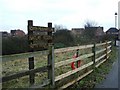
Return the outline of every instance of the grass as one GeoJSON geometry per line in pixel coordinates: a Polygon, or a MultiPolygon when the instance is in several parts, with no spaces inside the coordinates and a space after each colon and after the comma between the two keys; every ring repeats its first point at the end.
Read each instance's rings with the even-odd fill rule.
{"type": "Polygon", "coordinates": [[[87,88],[91,89],[89,88],[94,88],[96,84],[97,85],[98,84],[105,79],[106,75],[108,74],[112,67],[113,61],[114,63],[118,55],[117,51],[118,52],[116,49],[116,47],[113,47],[112,49],[112,53],[110,54],[110,58],[104,63],[94,70],[92,73],[81,80],[77,82],[77,83],[70,87],[73,88],[79,88],[83,89],[87,88]]]}

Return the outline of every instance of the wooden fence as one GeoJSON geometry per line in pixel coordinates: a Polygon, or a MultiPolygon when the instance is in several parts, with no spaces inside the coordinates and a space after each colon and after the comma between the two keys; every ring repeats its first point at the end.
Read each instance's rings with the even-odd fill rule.
{"type": "MultiPolygon", "coordinates": [[[[25,76],[29,75],[30,77],[32,74],[32,79],[30,78],[29,77],[30,87],[27,88],[40,88],[46,86],[50,86],[55,88],[57,82],[63,80],[63,79],[75,74],[91,66],[92,66],[92,68],[84,73],[84,74],[78,76],[78,77],[63,85],[56,88],[66,88],[78,81],[89,74],[93,71],[94,71],[94,68],[96,68],[103,63],[109,58],[109,54],[111,51],[111,41],[108,41],[108,42],[96,44],[87,45],[71,47],[66,48],[56,49],[54,51],[54,47],[50,47],[50,49],[43,51],[39,51],[26,53],[10,55],[1,56],[2,60],[3,63],[9,61],[14,60],[27,58],[34,57],[41,55],[47,55],[51,54],[51,57],[48,57],[48,64],[45,66],[37,68],[35,68],[24,71],[14,74],[6,76],[1,77],[2,81],[1,83],[4,83],[9,81],[15,79],[25,76]],[[55,54],[62,53],[66,52],[66,53],[74,50],[75,51],[87,50],[88,48],[91,49],[91,53],[84,54],[82,55],[78,55],[77,58],[72,58],[58,62],[55,63],[54,60],[55,59],[54,56],[55,54]],[[85,60],[86,58],[90,58],[93,59],[89,62],[88,62],[73,70],[71,70],[67,72],[57,76],[55,76],[55,69],[65,65],[69,65],[70,63],[79,61],[80,60],[85,60]],[[35,75],[33,75],[34,74],[40,72],[38,73],[48,72],[48,79],[45,81],[43,81],[43,84],[39,85],[34,85],[34,83],[31,84],[31,80],[33,80],[34,82],[35,75]],[[103,47],[98,50],[96,49],[100,47],[103,47]],[[52,53],[50,52],[52,49],[52,53]],[[52,61],[49,61],[50,60],[52,61]]],[[[30,64],[29,62],[28,64],[30,64]]]]}

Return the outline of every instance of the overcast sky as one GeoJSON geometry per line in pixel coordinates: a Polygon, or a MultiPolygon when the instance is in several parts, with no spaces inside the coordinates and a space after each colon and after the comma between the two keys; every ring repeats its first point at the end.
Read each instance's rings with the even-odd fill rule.
{"type": "Polygon", "coordinates": [[[44,26],[48,26],[47,25],[48,22],[52,22],[54,27],[55,24],[59,25],[63,24],[62,25],[69,29],[74,28],[80,28],[84,27],[84,25],[85,21],[90,20],[97,22],[98,26],[103,26],[105,31],[111,27],[114,27],[115,19],[115,12],[118,12],[118,1],[120,1],[120,0],[0,0],[0,22],[0,31],[6,31],[10,32],[11,29],[21,29],[25,31],[27,34],[27,20],[33,20],[34,25],[44,26]]]}

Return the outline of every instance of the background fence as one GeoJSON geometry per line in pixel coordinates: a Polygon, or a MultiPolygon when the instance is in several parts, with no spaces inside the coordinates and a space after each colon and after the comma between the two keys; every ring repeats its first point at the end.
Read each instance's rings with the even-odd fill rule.
{"type": "Polygon", "coordinates": [[[2,79],[3,88],[7,86],[8,85],[7,89],[10,86],[7,84],[13,82],[14,85],[14,80],[18,80],[17,81],[19,84],[19,80],[18,79],[23,77],[25,77],[21,80],[24,80],[29,81],[28,86],[26,86],[24,87],[31,88],[52,87],[57,88],[66,88],[78,81],[89,74],[96,68],[104,62],[109,58],[109,54],[111,51],[111,41],[108,41],[108,42],[96,44],[95,43],[90,45],[77,46],[65,48],[57,49],[54,50],[54,47],[50,45],[48,50],[32,52],[26,53],[9,55],[1,56],[2,59],[3,69],[2,73],[3,75],[1,79],[2,79]],[[29,63],[29,58],[32,57],[37,58],[33,61],[32,65],[32,70],[31,68],[29,68],[31,65],[31,63],[29,63]],[[74,63],[75,69],[72,69],[71,66],[74,61],[74,63]],[[23,65],[21,69],[19,66],[25,64],[23,65]],[[45,79],[40,79],[43,77],[45,77],[45,79]],[[40,81],[40,83],[35,83],[38,81],[40,81]],[[17,69],[17,65],[19,70],[14,70],[17,69]],[[76,55],[76,58],[74,58],[74,55],[76,55]],[[78,64],[80,60],[80,64],[78,66],[78,64]],[[24,76],[29,76],[27,77],[24,76]]]}

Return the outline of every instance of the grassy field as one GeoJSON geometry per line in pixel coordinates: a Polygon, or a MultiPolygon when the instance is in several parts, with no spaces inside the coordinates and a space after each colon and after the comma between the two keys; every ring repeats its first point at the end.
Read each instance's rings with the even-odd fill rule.
{"type": "MultiPolygon", "coordinates": [[[[2,65],[2,75],[5,76],[13,74],[21,71],[28,70],[29,66],[28,65],[28,59],[26,58],[27,59],[22,59],[11,61],[3,62],[2,65]]],[[[9,81],[10,82],[3,83],[3,88],[22,88],[29,87],[29,76],[25,76],[25,77],[20,78],[9,81]]],[[[76,51],[74,50],[75,51],[70,51],[66,53],[67,52],[55,54],[55,63],[66,60],[67,59],[73,58],[73,54],[74,55],[76,51]]],[[[35,58],[35,68],[42,67],[42,66],[46,66],[47,64],[47,56],[41,56],[43,55],[36,57],[35,58]]],[[[71,66],[70,64],[66,65],[65,65],[58,68],[55,68],[55,76],[57,76],[64,73],[70,71],[71,69],[72,71],[71,66]]],[[[46,80],[48,75],[47,76],[47,72],[43,73],[36,73],[35,76],[35,83],[36,85],[42,83],[42,81],[46,80]]],[[[91,53],[92,51],[92,49],[85,49],[87,50],[82,49],[80,50],[79,51],[79,56],[84,54],[91,53]]],[[[91,61],[91,58],[86,58],[88,59],[83,60],[82,65],[91,61]]],[[[75,74],[77,75],[74,75],[65,79],[64,80],[63,82],[68,81],[70,81],[68,80],[72,77],[73,78],[79,74],[75,74]]],[[[82,81],[81,80],[80,85],[83,85],[84,83],[84,81],[82,81]]],[[[98,50],[104,47],[100,47],[95,49],[98,50]]],[[[84,71],[79,72],[81,73],[84,71]]],[[[58,84],[60,83],[59,81],[58,84]]],[[[60,81],[62,82],[62,80],[60,81]]]]}

